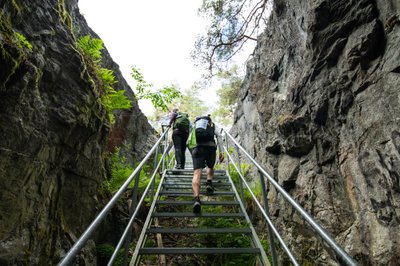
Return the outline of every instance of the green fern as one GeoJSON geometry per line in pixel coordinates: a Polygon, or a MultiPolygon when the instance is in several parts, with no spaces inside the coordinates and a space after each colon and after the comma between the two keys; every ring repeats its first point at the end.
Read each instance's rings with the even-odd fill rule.
{"type": "Polygon", "coordinates": [[[113,85],[118,82],[115,79],[115,77],[113,71],[106,68],[97,68],[96,71],[100,78],[102,82],[106,93],[108,93],[112,91],[113,89],[113,85]]]}
{"type": "Polygon", "coordinates": [[[102,55],[101,50],[104,49],[103,45],[103,41],[99,39],[93,38],[87,35],[83,37],[78,40],[78,46],[81,50],[85,56],[86,56],[92,61],[95,73],[102,86],[102,95],[101,99],[104,106],[108,114],[111,124],[113,124],[115,120],[113,113],[114,110],[127,109],[131,108],[132,104],[128,97],[124,95],[125,90],[116,91],[113,86],[117,81],[114,74],[112,70],[105,68],[101,68],[101,63],[102,55]]]}
{"type": "Polygon", "coordinates": [[[104,49],[102,40],[94,38],[93,39],[88,35],[86,35],[78,40],[78,46],[82,49],[85,54],[86,55],[90,57],[94,62],[100,62],[102,57],[101,50],[104,49]]]}

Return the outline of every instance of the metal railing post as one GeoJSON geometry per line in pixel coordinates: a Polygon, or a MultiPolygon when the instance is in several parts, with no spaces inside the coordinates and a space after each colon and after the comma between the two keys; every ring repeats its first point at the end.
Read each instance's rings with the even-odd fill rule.
{"type": "MultiPolygon", "coordinates": [[[[153,201],[154,189],[155,182],[156,181],[152,182],[150,190],[150,204],[153,201]]],[[[153,169],[156,169],[158,160],[158,147],[157,147],[155,152],[154,161],[153,169]]]]}
{"type": "Polygon", "coordinates": [[[263,174],[268,180],[281,194],[287,202],[295,208],[299,213],[309,224],[315,231],[329,246],[335,253],[338,259],[339,260],[347,265],[357,265],[357,262],[350,256],[346,252],[342,247],[338,245],[334,239],[304,210],[302,206],[298,203],[286,192],[284,188],[280,186],[278,182],[265,171],[247,152],[229,133],[224,130],[227,135],[232,141],[236,145],[237,145],[246,156],[263,174]]]}
{"type": "MultiPolygon", "coordinates": [[[[274,240],[273,236],[273,232],[271,227],[267,222],[268,233],[269,241],[269,245],[272,258],[272,265],[274,266],[278,266],[277,258],[274,240]]],[[[268,189],[266,189],[266,187],[264,177],[261,171],[258,171],[260,178],[260,182],[262,190],[262,195],[264,203],[264,209],[268,217],[270,217],[268,201],[267,192],[268,194],[268,189]]]]}
{"type": "MultiPolygon", "coordinates": [[[[225,136],[226,150],[228,154],[229,152],[229,146],[228,137],[225,131],[225,136]]],[[[229,175],[231,174],[230,172],[230,168],[229,157],[227,154],[226,158],[227,157],[226,159],[227,169],[229,175]]]]}
{"type": "MultiPolygon", "coordinates": [[[[136,174],[135,178],[135,182],[134,187],[132,193],[131,200],[131,204],[129,208],[129,218],[131,217],[135,209],[136,209],[137,203],[138,190],[140,175],[141,170],[136,174]]],[[[129,246],[131,242],[132,236],[132,227],[130,227],[126,238],[124,248],[125,248],[124,253],[124,258],[123,265],[127,265],[129,249],[129,246]]]]}
{"type": "Polygon", "coordinates": [[[84,246],[89,239],[100,224],[106,217],[108,213],[117,202],[123,194],[138,172],[143,166],[149,158],[153,153],[155,149],[159,146],[162,141],[164,137],[168,132],[168,128],[157,141],[151,149],[132,173],[114,195],[106,205],[95,218],[92,222],[70,249],[63,259],[62,258],[58,265],[63,266],[72,265],[74,261],[76,256],[84,246]]]}
{"type": "MultiPolygon", "coordinates": [[[[237,153],[238,165],[239,173],[242,174],[243,174],[242,171],[241,165],[242,166],[240,158],[240,151],[238,147],[239,146],[235,146],[236,152],[237,153]]],[[[244,197],[243,182],[241,178],[239,178],[240,198],[241,196],[242,202],[246,202],[244,200],[244,197]]]]}
{"type": "MultiPolygon", "coordinates": [[[[164,137],[165,138],[164,143],[164,147],[163,154],[168,148],[168,134],[165,134],[164,137]]],[[[167,160],[163,160],[162,165],[162,172],[164,172],[166,167],[165,166],[165,161],[167,160]]]]}
{"type": "MultiPolygon", "coordinates": [[[[264,208],[263,207],[251,189],[251,188],[247,182],[242,174],[239,174],[240,178],[243,180],[244,184],[248,190],[255,203],[258,207],[265,219],[271,227],[275,235],[281,244],[281,245],[283,249],[289,257],[289,258],[295,266],[299,266],[299,265],[296,260],[292,253],[289,249],[277,230],[274,226],[271,220],[265,212],[264,208]]],[[[235,165],[234,160],[232,157],[231,159],[233,167],[236,169],[237,173],[239,169],[238,169],[236,163],[235,165]]],[[[232,156],[229,153],[228,156],[232,156]]]]}

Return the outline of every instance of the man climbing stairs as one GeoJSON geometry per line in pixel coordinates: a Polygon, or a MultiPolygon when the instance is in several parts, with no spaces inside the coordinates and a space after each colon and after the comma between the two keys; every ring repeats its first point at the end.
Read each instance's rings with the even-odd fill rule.
{"type": "Polygon", "coordinates": [[[152,205],[135,249],[130,265],[153,265],[162,262],[183,265],[219,265],[232,263],[228,265],[269,265],[265,252],[256,234],[248,216],[230,177],[225,170],[215,170],[213,184],[215,191],[211,193],[206,192],[205,170],[202,175],[201,195],[202,213],[192,213],[193,202],[192,181],[193,171],[190,167],[191,163],[189,159],[184,170],[178,169],[166,170],[162,177],[152,205]],[[158,257],[159,262],[154,261],[158,257]]]}

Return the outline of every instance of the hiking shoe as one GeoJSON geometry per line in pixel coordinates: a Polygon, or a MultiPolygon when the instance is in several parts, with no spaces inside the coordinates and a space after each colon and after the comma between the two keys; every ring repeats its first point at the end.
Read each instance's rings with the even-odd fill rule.
{"type": "Polygon", "coordinates": [[[206,193],[209,194],[213,194],[214,190],[215,190],[211,183],[206,183],[206,193]]]}
{"type": "Polygon", "coordinates": [[[201,203],[199,199],[197,199],[199,198],[195,199],[193,206],[193,213],[198,214],[202,213],[201,212],[201,203]]]}

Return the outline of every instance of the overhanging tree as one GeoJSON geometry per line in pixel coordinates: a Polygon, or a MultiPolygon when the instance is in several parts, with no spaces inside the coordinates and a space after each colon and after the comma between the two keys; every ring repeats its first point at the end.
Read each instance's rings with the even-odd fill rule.
{"type": "Polygon", "coordinates": [[[263,29],[267,21],[267,6],[268,0],[204,0],[202,6],[199,11],[200,15],[204,16],[211,23],[206,34],[199,36],[195,44],[195,49],[191,54],[197,64],[206,66],[211,76],[213,75],[213,70],[220,68],[225,63],[229,61],[234,55],[238,53],[246,42],[250,40],[255,41],[260,29],[263,29]]]}

